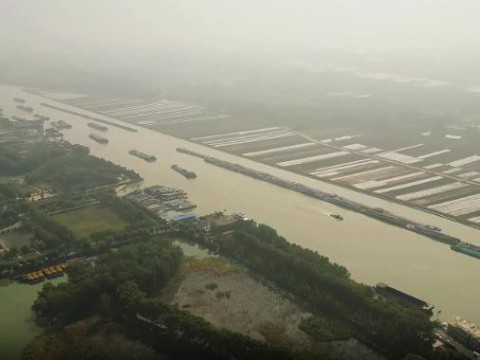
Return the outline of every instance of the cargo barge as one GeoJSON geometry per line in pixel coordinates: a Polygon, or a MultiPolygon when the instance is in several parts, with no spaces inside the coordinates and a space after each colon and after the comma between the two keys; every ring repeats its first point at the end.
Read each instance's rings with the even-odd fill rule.
{"type": "Polygon", "coordinates": [[[46,116],[38,114],[34,114],[34,117],[39,120],[47,121],[51,119],[50,118],[46,116]]]}
{"type": "Polygon", "coordinates": [[[183,168],[176,164],[175,164],[171,166],[172,169],[177,172],[184,176],[185,178],[190,179],[194,179],[197,177],[196,173],[183,168]]]}
{"type": "Polygon", "coordinates": [[[90,134],[89,137],[95,141],[101,144],[108,144],[109,140],[96,134],[90,134]]]}
{"type": "Polygon", "coordinates": [[[178,152],[185,153],[197,157],[202,158],[205,162],[260,180],[288,189],[292,190],[328,203],[363,214],[389,224],[403,228],[438,241],[451,245],[459,244],[462,240],[446,234],[440,231],[437,227],[418,223],[393,214],[381,208],[373,208],[344,198],[336,194],[328,193],[294,182],[289,181],[273,175],[248,168],[241,165],[222,160],[195,152],[185,148],[177,148],[178,152]]]}
{"type": "Polygon", "coordinates": [[[108,127],[91,122],[90,121],[87,125],[92,128],[100,131],[107,131],[108,129],[108,127]]]}
{"type": "Polygon", "coordinates": [[[451,249],[458,252],[480,259],[480,246],[464,242],[460,242],[460,243],[452,245],[451,249]]]}
{"type": "Polygon", "coordinates": [[[70,129],[73,127],[70,124],[63,120],[59,120],[57,121],[51,122],[51,125],[55,128],[59,130],[66,129],[70,129]]]}
{"type": "Polygon", "coordinates": [[[153,162],[157,160],[155,156],[146,154],[137,150],[130,150],[129,153],[130,155],[135,156],[144,160],[148,162],[153,162]]]}
{"type": "Polygon", "coordinates": [[[431,313],[434,308],[434,306],[426,302],[411,295],[407,294],[388,285],[384,283],[378,283],[374,288],[375,291],[383,296],[397,301],[407,306],[413,307],[426,312],[431,313]]]}
{"type": "Polygon", "coordinates": [[[28,106],[22,105],[17,105],[17,108],[20,110],[28,112],[33,112],[33,108],[28,106]]]}

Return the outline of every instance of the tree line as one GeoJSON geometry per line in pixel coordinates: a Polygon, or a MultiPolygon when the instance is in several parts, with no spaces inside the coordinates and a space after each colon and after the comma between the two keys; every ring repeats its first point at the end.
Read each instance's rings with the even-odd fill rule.
{"type": "Polygon", "coordinates": [[[14,176],[23,175],[27,184],[39,186],[47,186],[53,188],[57,191],[66,192],[77,191],[117,183],[121,177],[133,180],[141,180],[140,176],[132,170],[127,169],[108,161],[89,155],[89,148],[79,145],[71,145],[67,143],[40,143],[36,144],[10,144],[6,146],[0,146],[0,175],[7,176],[14,176]]]}
{"type": "Polygon", "coordinates": [[[356,337],[375,347],[380,346],[382,351],[396,359],[411,353],[431,356],[434,323],[430,321],[429,316],[419,310],[406,307],[396,302],[378,297],[371,287],[352,281],[346,268],[332,263],[325,257],[315,252],[290,243],[277,234],[275,230],[265,225],[258,225],[252,221],[239,222],[235,225],[233,233],[207,240],[216,247],[217,251],[244,264],[254,271],[273,281],[308,303],[315,311],[340,321],[345,327],[354,331],[356,337]]]}
{"type": "MultiPolygon", "coordinates": [[[[124,247],[116,251],[98,257],[94,266],[76,266],[68,270],[70,281],[56,285],[45,284],[32,308],[36,317],[36,323],[47,328],[60,328],[96,315],[112,321],[118,321],[130,339],[139,339],[156,350],[172,359],[194,358],[199,359],[293,359],[292,355],[285,351],[255,340],[243,335],[215,327],[206,321],[161,301],[157,296],[178,271],[182,258],[182,251],[169,240],[156,239],[124,247]]],[[[23,359],[30,359],[33,354],[37,354],[35,344],[30,345],[23,359]]]]}

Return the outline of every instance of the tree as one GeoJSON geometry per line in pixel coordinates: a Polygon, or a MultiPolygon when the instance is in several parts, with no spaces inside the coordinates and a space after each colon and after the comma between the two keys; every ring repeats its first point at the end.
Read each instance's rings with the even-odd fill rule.
{"type": "Polygon", "coordinates": [[[106,293],[102,293],[100,296],[99,305],[99,311],[100,315],[107,318],[112,317],[114,313],[113,311],[112,300],[110,295],[106,293]]]}
{"type": "Polygon", "coordinates": [[[402,360],[426,360],[425,358],[419,355],[413,354],[409,354],[405,356],[402,360]]]}
{"type": "Polygon", "coordinates": [[[19,251],[17,247],[14,246],[9,249],[9,253],[8,253],[10,257],[14,258],[18,256],[19,255],[19,251]]]}

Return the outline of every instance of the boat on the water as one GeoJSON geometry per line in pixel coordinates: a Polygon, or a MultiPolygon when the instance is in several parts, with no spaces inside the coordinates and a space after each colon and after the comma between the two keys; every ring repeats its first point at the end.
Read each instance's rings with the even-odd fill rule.
{"type": "Polygon", "coordinates": [[[34,114],[34,117],[39,120],[47,121],[51,119],[50,118],[46,116],[38,114],[34,114]]]}
{"type": "Polygon", "coordinates": [[[129,154],[140,158],[148,162],[153,162],[157,160],[157,159],[155,156],[143,153],[143,152],[134,149],[129,151],[129,154]]]}
{"type": "Polygon", "coordinates": [[[51,125],[55,128],[59,130],[65,129],[69,129],[72,128],[72,125],[63,120],[57,120],[59,121],[55,121],[51,122],[51,125]]]}
{"type": "Polygon", "coordinates": [[[92,128],[100,131],[107,131],[108,129],[109,128],[103,125],[100,125],[96,123],[92,122],[89,122],[87,125],[92,128]]]}
{"type": "Polygon", "coordinates": [[[33,108],[28,106],[22,105],[17,105],[17,108],[23,111],[29,112],[33,112],[33,108]]]}
{"type": "Polygon", "coordinates": [[[184,176],[185,178],[190,179],[195,179],[197,176],[195,172],[185,169],[176,164],[175,164],[171,166],[172,169],[177,172],[184,176]]]}
{"type": "Polygon", "coordinates": [[[480,246],[464,242],[460,242],[451,246],[451,249],[455,251],[460,252],[473,257],[480,259],[480,246]]]}
{"type": "Polygon", "coordinates": [[[90,134],[89,137],[95,141],[101,144],[108,144],[108,139],[100,136],[96,134],[90,134]]]}
{"type": "Polygon", "coordinates": [[[342,216],[338,214],[331,214],[329,215],[339,221],[343,221],[344,220],[342,216]]]}

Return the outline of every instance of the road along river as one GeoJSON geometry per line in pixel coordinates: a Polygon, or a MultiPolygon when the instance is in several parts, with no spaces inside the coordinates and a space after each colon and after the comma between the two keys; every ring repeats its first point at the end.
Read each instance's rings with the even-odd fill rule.
{"type": "Polygon", "coordinates": [[[473,243],[480,244],[480,231],[434,215],[308,178],[196,144],[132,125],[139,132],[130,132],[111,126],[102,136],[108,137],[109,145],[101,145],[88,137],[95,130],[87,126],[88,119],[40,106],[42,102],[121,124],[125,123],[24,92],[17,88],[0,87],[0,103],[5,115],[26,116],[21,111],[16,109],[13,97],[23,98],[40,114],[48,116],[53,120],[64,119],[72,125],[72,129],[64,131],[66,140],[88,146],[93,154],[137,171],[145,180],[145,185],[160,184],[177,187],[187,191],[192,201],[198,205],[196,213],[203,214],[218,210],[230,212],[241,211],[258,221],[268,224],[277,229],[279,233],[291,241],[314,250],[347,267],[355,280],[371,284],[385,282],[433,304],[442,311],[441,318],[446,319],[459,315],[480,324],[480,312],[477,305],[480,298],[480,287],[474,285],[480,272],[480,260],[451,251],[448,246],[417,234],[404,230],[318,200],[208,164],[202,160],[177,152],[176,147],[183,147],[228,161],[235,162],[256,170],[267,172],[291,181],[295,181],[328,192],[334,192],[344,197],[372,207],[381,207],[397,215],[442,228],[445,233],[473,243]],[[174,163],[196,172],[198,176],[196,180],[188,180],[169,168],[174,163]],[[152,164],[127,154],[130,149],[136,149],[156,156],[158,160],[152,164]],[[345,220],[340,222],[330,217],[332,213],[341,214],[345,220]]]}

